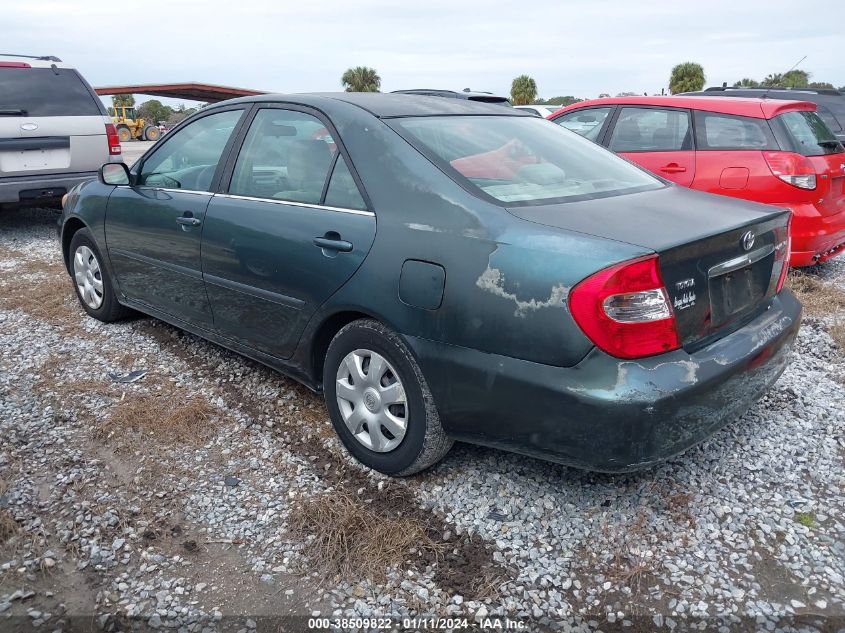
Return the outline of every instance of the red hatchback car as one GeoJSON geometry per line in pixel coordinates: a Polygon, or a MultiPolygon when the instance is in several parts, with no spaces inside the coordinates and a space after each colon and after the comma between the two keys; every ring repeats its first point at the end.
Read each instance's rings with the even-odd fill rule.
{"type": "Polygon", "coordinates": [[[845,149],[815,111],[816,105],[809,102],[755,99],[670,96],[666,97],[619,97],[578,102],[555,113],[548,119],[620,154],[660,176],[690,188],[790,208],[793,213],[791,229],[792,245],[791,266],[806,266],[822,262],[845,251],[845,149]]]}

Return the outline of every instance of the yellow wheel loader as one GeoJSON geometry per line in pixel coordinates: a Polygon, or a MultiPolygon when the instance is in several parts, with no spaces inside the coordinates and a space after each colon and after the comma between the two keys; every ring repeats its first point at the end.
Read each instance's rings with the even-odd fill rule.
{"type": "Polygon", "coordinates": [[[112,118],[118,133],[119,139],[121,143],[128,142],[133,139],[151,141],[157,141],[160,136],[160,129],[155,125],[147,123],[144,118],[138,118],[134,107],[128,106],[113,106],[114,114],[112,118]]]}

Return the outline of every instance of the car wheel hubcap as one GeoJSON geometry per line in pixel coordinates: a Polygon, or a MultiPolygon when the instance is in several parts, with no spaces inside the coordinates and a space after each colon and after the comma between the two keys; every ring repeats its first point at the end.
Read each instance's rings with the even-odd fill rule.
{"type": "Polygon", "coordinates": [[[74,277],[78,292],[84,303],[90,308],[96,310],[103,304],[103,281],[101,269],[97,258],[89,247],[82,245],[75,251],[73,262],[74,277]]]}
{"type": "Polygon", "coordinates": [[[389,452],[399,446],[407,431],[408,413],[405,389],[395,369],[384,357],[373,351],[358,349],[348,354],[341,363],[336,376],[336,396],[339,409],[344,422],[357,441],[370,450],[377,452],[389,452]]]}

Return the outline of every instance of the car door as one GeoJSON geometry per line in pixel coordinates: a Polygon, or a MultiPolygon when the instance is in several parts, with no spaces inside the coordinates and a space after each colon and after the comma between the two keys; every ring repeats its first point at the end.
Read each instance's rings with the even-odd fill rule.
{"type": "Polygon", "coordinates": [[[683,186],[690,186],[694,180],[696,167],[696,156],[693,143],[692,127],[688,110],[678,108],[632,107],[620,107],[612,126],[607,143],[609,149],[620,154],[656,174],[683,186]]]}
{"type": "Polygon", "coordinates": [[[222,159],[244,112],[245,106],[222,110],[215,110],[190,122],[168,136],[155,151],[134,165],[131,186],[117,186],[109,199],[106,216],[106,242],[111,263],[121,291],[130,299],[194,325],[209,328],[214,324],[201,273],[200,242],[207,205],[212,197],[213,186],[222,171],[222,159]]]}
{"type": "Polygon", "coordinates": [[[215,327],[222,335],[279,358],[290,357],[309,318],[320,305],[352,276],[366,257],[375,236],[376,218],[367,206],[345,150],[328,120],[306,108],[266,105],[256,110],[235,160],[231,160],[228,190],[213,197],[206,214],[202,250],[204,278],[213,310],[215,327]]]}
{"type": "Polygon", "coordinates": [[[594,142],[600,142],[603,136],[603,132],[606,128],[609,120],[609,116],[613,110],[612,106],[579,108],[552,119],[555,123],[580,135],[594,142]]]}

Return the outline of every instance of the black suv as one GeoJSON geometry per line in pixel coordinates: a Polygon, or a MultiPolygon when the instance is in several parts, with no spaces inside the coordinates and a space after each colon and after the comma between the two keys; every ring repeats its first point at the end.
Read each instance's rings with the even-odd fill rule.
{"type": "Polygon", "coordinates": [[[795,88],[747,88],[709,87],[705,91],[682,93],[686,95],[721,97],[769,98],[771,99],[809,101],[817,104],[817,112],[840,141],[845,141],[845,94],[837,90],[829,89],[795,88]]]}
{"type": "Polygon", "coordinates": [[[499,104],[505,106],[511,106],[511,102],[506,97],[498,96],[488,92],[481,92],[465,90],[460,92],[442,89],[410,89],[393,91],[396,94],[408,94],[434,96],[448,98],[463,99],[480,102],[495,104],[499,104]]]}

